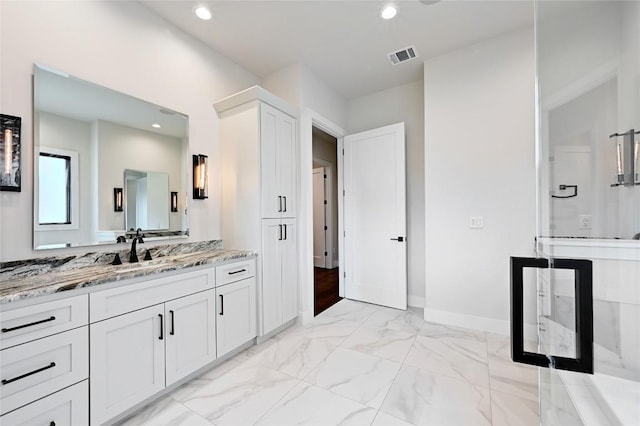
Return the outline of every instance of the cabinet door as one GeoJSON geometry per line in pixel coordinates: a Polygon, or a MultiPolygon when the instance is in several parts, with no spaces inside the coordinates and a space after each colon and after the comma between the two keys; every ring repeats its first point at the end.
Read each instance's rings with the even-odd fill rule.
{"type": "Polygon", "coordinates": [[[164,303],[99,322],[90,325],[90,405],[91,424],[99,425],[165,388],[165,355],[164,346],[166,334],[164,327],[164,303]]]}
{"type": "Polygon", "coordinates": [[[0,424],[11,426],[58,425],[59,426],[83,426],[89,424],[89,401],[88,380],[85,380],[9,413],[0,418],[0,424]]]}
{"type": "Polygon", "coordinates": [[[276,162],[278,172],[277,183],[279,191],[279,195],[283,196],[282,217],[296,217],[296,211],[297,167],[296,142],[296,120],[292,117],[286,114],[280,112],[278,116],[278,125],[277,158],[276,162]]]}
{"type": "Polygon", "coordinates": [[[278,121],[281,120],[279,111],[271,106],[261,103],[260,106],[260,133],[261,171],[262,213],[261,217],[266,218],[277,218],[281,217],[282,205],[282,194],[278,186],[278,154],[277,150],[278,142],[278,121]]]}
{"type": "Polygon", "coordinates": [[[264,219],[262,225],[262,284],[259,291],[260,303],[260,314],[261,324],[260,335],[264,335],[282,325],[282,295],[281,282],[282,278],[281,261],[281,248],[283,240],[283,229],[281,220],[277,219],[264,219]]]}
{"type": "Polygon", "coordinates": [[[167,386],[202,367],[216,359],[215,334],[215,290],[208,290],[165,303],[166,359],[166,382],[167,386]]]}
{"type": "Polygon", "coordinates": [[[255,277],[229,284],[216,288],[217,308],[217,350],[218,358],[222,356],[250,340],[256,336],[256,292],[255,277]]]}
{"type": "Polygon", "coordinates": [[[298,255],[296,239],[297,235],[296,219],[282,219],[283,231],[283,239],[281,242],[282,288],[282,323],[287,322],[297,316],[297,292],[298,282],[297,271],[298,255]]]}

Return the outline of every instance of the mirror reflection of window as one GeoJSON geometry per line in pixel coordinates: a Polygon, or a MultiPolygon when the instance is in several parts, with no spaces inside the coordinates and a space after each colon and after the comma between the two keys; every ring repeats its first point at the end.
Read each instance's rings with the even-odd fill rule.
{"type": "Polygon", "coordinates": [[[41,152],[39,158],[39,205],[47,207],[39,209],[39,225],[64,224],[71,224],[71,158],[70,156],[41,152]]]}

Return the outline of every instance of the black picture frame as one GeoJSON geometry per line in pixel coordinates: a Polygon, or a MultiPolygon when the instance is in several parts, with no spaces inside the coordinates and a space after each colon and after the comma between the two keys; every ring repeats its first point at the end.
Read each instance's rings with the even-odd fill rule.
{"type": "Polygon", "coordinates": [[[21,187],[21,118],[15,116],[0,114],[0,191],[4,191],[21,192],[21,187]]]}

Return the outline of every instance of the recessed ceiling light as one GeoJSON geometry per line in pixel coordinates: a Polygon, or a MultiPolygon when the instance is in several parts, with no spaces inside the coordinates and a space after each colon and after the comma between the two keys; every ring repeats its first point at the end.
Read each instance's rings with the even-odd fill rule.
{"type": "Polygon", "coordinates": [[[386,20],[392,19],[392,18],[396,16],[397,12],[397,9],[393,6],[391,5],[387,5],[381,12],[381,17],[386,20]]]}
{"type": "Polygon", "coordinates": [[[153,126],[151,127],[156,128],[161,128],[161,125],[157,123],[155,123],[151,125],[153,126]]]}
{"type": "Polygon", "coordinates": [[[200,7],[195,8],[194,12],[196,16],[203,20],[209,20],[212,18],[212,14],[208,8],[203,6],[198,6],[200,7]]]}

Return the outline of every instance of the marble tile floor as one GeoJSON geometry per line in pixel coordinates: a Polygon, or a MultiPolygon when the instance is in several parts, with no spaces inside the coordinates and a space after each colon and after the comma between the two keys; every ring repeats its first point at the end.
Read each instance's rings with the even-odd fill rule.
{"type": "Polygon", "coordinates": [[[124,420],[120,425],[349,425],[539,425],[537,369],[510,362],[508,337],[425,322],[415,310],[404,311],[343,299],[317,317],[307,327],[294,326],[264,343],[250,348],[124,420]]]}

